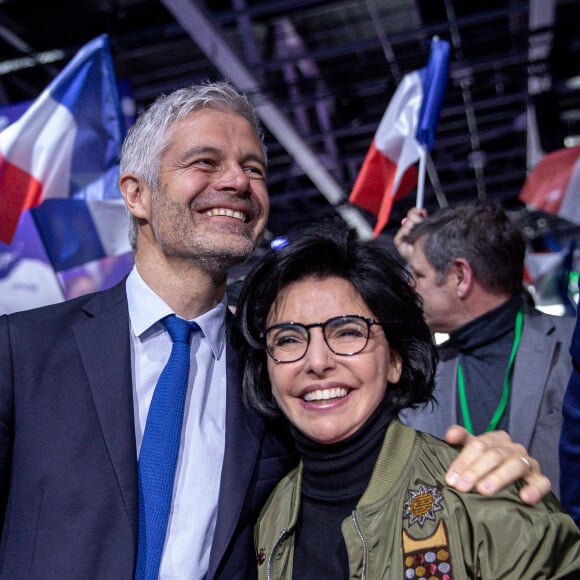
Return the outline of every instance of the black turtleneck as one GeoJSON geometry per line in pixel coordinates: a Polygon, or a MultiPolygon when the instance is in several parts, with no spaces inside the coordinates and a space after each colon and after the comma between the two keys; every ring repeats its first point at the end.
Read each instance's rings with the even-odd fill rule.
{"type": "MultiPolygon", "coordinates": [[[[502,397],[504,380],[514,339],[515,323],[516,316],[522,305],[522,298],[517,296],[452,332],[449,339],[441,348],[451,347],[459,351],[459,361],[463,370],[467,400],[474,434],[479,434],[485,432],[502,397]]],[[[507,430],[509,419],[510,400],[505,412],[496,428],[507,430]]],[[[458,402],[458,422],[464,426],[461,408],[458,402]]]]}
{"type": "Polygon", "coordinates": [[[341,524],[353,511],[369,483],[388,425],[393,415],[387,403],[383,402],[356,433],[341,442],[326,445],[314,442],[292,427],[292,433],[303,464],[303,473],[301,495],[301,510],[296,528],[293,578],[303,580],[339,579],[349,577],[348,558],[341,530],[341,524]]]}

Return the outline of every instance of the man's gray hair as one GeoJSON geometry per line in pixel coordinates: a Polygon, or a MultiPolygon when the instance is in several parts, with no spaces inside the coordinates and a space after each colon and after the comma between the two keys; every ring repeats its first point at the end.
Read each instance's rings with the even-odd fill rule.
{"type": "Polygon", "coordinates": [[[515,295],[521,292],[526,244],[524,234],[499,203],[478,201],[440,209],[415,226],[404,239],[407,243],[414,244],[423,238],[423,250],[425,257],[436,273],[436,284],[443,284],[455,259],[462,258],[469,262],[475,277],[488,292],[515,295]]]}

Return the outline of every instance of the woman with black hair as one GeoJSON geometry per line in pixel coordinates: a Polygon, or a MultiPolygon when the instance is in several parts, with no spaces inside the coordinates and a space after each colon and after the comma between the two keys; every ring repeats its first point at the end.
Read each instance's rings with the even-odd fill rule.
{"type": "Polygon", "coordinates": [[[442,441],[404,426],[397,420],[398,411],[431,401],[437,356],[418,299],[405,269],[378,245],[359,241],[342,227],[330,226],[308,231],[282,249],[268,253],[247,278],[239,299],[236,337],[243,361],[244,393],[247,402],[267,417],[286,417],[302,462],[280,482],[262,511],[254,533],[260,579],[407,578],[494,578],[573,578],[580,574],[580,532],[552,495],[534,507],[521,504],[516,484],[489,498],[457,491],[445,484],[445,472],[458,452],[442,441]]]}

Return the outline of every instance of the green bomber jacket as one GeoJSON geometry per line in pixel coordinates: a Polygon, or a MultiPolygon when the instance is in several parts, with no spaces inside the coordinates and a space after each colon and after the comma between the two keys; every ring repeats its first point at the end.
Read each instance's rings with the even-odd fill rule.
{"type": "MultiPolygon", "coordinates": [[[[461,493],[447,486],[444,480],[447,467],[457,454],[457,450],[431,435],[418,432],[393,419],[389,426],[369,484],[352,514],[342,522],[342,532],[347,548],[351,579],[365,580],[410,579],[417,578],[451,580],[547,579],[580,578],[580,531],[552,493],[536,506],[526,506],[519,498],[520,483],[512,485],[490,498],[474,493],[461,493]]],[[[254,534],[259,580],[292,580],[294,529],[300,509],[301,464],[278,484],[261,512],[254,534]]]]}

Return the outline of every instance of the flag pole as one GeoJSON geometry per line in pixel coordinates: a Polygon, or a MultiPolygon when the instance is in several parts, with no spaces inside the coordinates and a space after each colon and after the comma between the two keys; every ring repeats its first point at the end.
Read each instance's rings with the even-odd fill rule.
{"type": "Polygon", "coordinates": [[[421,210],[424,206],[424,191],[426,172],[427,150],[425,145],[421,145],[418,149],[419,157],[419,167],[417,189],[416,202],[415,206],[421,210]]]}

